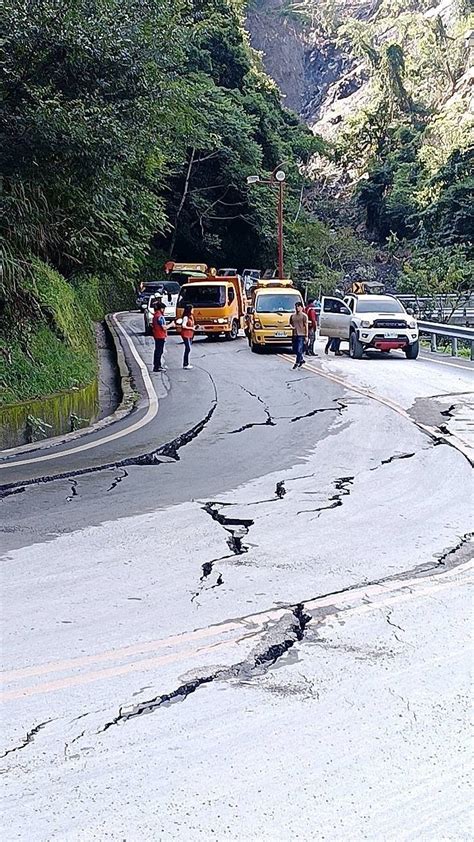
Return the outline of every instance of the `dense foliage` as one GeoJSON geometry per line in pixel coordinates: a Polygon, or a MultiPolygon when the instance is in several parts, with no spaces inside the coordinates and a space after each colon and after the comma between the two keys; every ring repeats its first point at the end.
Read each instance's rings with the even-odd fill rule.
{"type": "MultiPolygon", "coordinates": [[[[308,35],[309,48],[316,43],[323,53],[334,57],[333,68],[337,81],[331,90],[340,96],[334,121],[335,157],[343,186],[352,185],[352,197],[346,189],[346,201],[356,200],[368,236],[379,249],[389,245],[400,266],[412,252],[411,270],[403,275],[403,282],[426,287],[425,276],[430,274],[433,293],[439,288],[439,276],[448,269],[448,277],[458,278],[459,255],[469,262],[474,224],[472,171],[474,124],[470,107],[473,20],[472,5],[464,0],[379,0],[375,3],[361,0],[285,0],[282,13],[292,15],[308,35]]],[[[332,99],[330,91],[325,102],[330,115],[332,99]]],[[[328,168],[323,160],[321,170],[328,168]]]]}
{"type": "Polygon", "coordinates": [[[338,29],[340,44],[350,45],[355,55],[363,59],[369,78],[370,98],[359,112],[349,119],[341,132],[338,151],[339,159],[358,179],[356,195],[364,214],[369,235],[381,243],[389,243],[393,252],[403,258],[401,283],[406,288],[428,292],[446,291],[448,279],[452,290],[469,288],[473,275],[472,250],[474,180],[472,170],[474,124],[469,108],[469,45],[467,37],[473,25],[465,3],[453,1],[440,14],[430,0],[419,3],[396,0],[383,0],[373,21],[367,25],[355,20],[345,21],[338,29]],[[406,258],[408,243],[412,255],[406,258]]]}
{"type": "MultiPolygon", "coordinates": [[[[321,144],[290,112],[282,108],[278,90],[263,71],[244,30],[242,0],[5,0],[0,35],[2,50],[0,147],[2,178],[1,211],[2,259],[1,329],[7,349],[15,338],[31,356],[29,324],[32,311],[48,321],[48,304],[34,279],[39,261],[60,273],[76,292],[98,283],[101,303],[91,315],[108,306],[111,294],[125,296],[139,275],[156,274],[166,256],[227,264],[267,266],[275,260],[275,196],[266,188],[247,188],[246,175],[270,170],[283,161],[289,177],[288,206],[297,205],[301,166],[321,144]]],[[[86,306],[92,296],[81,294],[86,306]]]]}
{"type": "Polygon", "coordinates": [[[278,91],[261,70],[242,27],[240,2],[228,0],[7,0],[4,18],[2,93],[4,112],[1,137],[3,182],[2,217],[10,274],[30,252],[48,261],[68,278],[86,272],[131,276],[141,266],[151,235],[166,253],[179,251],[183,258],[199,257],[205,249],[212,259],[233,256],[239,243],[239,260],[250,260],[266,245],[271,197],[247,191],[245,175],[274,167],[288,158],[290,172],[297,173],[298,166],[318,144],[280,104],[278,91]]]}

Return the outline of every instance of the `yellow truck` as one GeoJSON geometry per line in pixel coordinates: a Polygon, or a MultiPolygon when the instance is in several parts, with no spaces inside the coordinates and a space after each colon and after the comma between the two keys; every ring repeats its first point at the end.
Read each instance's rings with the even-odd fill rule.
{"type": "Polygon", "coordinates": [[[304,305],[302,295],[293,285],[292,279],[270,279],[268,280],[259,280],[252,288],[250,305],[247,309],[246,324],[245,329],[251,350],[257,353],[262,347],[277,346],[292,346],[292,330],[290,324],[290,315],[295,312],[295,304],[299,302],[304,305]]]}
{"type": "Polygon", "coordinates": [[[218,277],[211,275],[204,279],[200,277],[190,277],[181,289],[177,304],[177,320],[181,319],[185,304],[193,305],[195,322],[198,327],[197,335],[204,333],[211,338],[222,336],[230,341],[236,339],[243,324],[246,302],[241,281],[238,276],[232,276],[218,277]]]}

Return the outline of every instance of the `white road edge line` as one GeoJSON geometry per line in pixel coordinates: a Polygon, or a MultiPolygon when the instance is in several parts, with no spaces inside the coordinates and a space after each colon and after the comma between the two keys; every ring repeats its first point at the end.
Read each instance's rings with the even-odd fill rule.
{"type": "Polygon", "coordinates": [[[474,367],[470,365],[466,358],[458,358],[461,364],[450,362],[443,360],[435,359],[425,355],[424,353],[418,357],[418,361],[423,362],[432,363],[438,365],[442,365],[452,367],[458,369],[458,370],[473,371],[474,367]],[[468,363],[467,365],[463,362],[465,359],[468,363]]]}
{"type": "Polygon", "coordinates": [[[4,463],[0,463],[0,469],[22,466],[62,458],[71,453],[77,453],[86,451],[119,439],[131,434],[144,427],[154,419],[158,411],[159,403],[147,368],[131,339],[116,317],[113,313],[112,318],[117,328],[125,339],[132,355],[140,368],[148,398],[148,408],[146,414],[132,425],[124,429],[100,438],[96,441],[82,444],[57,452],[18,461],[13,459],[4,463]]]}

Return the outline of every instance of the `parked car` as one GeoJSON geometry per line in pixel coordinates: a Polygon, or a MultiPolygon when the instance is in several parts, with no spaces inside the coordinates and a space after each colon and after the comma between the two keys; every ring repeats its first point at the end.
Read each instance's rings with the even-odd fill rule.
{"type": "Polygon", "coordinates": [[[174,281],[166,281],[161,283],[158,292],[150,296],[144,307],[144,331],[145,335],[151,335],[151,328],[154,312],[154,305],[155,301],[160,299],[164,302],[166,306],[164,314],[166,322],[170,324],[176,319],[176,306],[180,290],[180,285],[174,281]]]}
{"type": "Polygon", "coordinates": [[[220,277],[233,277],[238,275],[238,270],[235,268],[222,268],[217,270],[217,276],[220,277]]]}
{"type": "Polygon", "coordinates": [[[244,286],[245,291],[248,292],[253,285],[261,278],[261,271],[254,269],[244,269],[242,273],[242,279],[244,286]]]}
{"type": "Polygon", "coordinates": [[[403,350],[408,359],[415,359],[419,352],[419,334],[416,320],[393,295],[363,295],[349,294],[342,300],[335,297],[323,296],[320,317],[320,335],[349,341],[349,355],[355,359],[360,359],[366,350],[376,350],[387,352],[396,349],[403,350]]]}
{"type": "Polygon", "coordinates": [[[159,295],[163,288],[166,282],[160,281],[155,281],[153,282],[147,282],[141,285],[141,287],[137,294],[136,305],[138,309],[144,311],[147,307],[150,296],[154,295],[159,295]]]}

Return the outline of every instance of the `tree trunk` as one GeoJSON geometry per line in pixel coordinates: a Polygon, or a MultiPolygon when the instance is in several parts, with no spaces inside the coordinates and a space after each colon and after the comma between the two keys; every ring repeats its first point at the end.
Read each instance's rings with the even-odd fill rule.
{"type": "Polygon", "coordinates": [[[193,166],[196,152],[196,148],[192,147],[191,153],[188,165],[182,197],[176,214],[173,233],[171,241],[169,255],[172,256],[174,251],[177,235],[179,219],[186,200],[189,189],[189,185],[193,166]]]}

